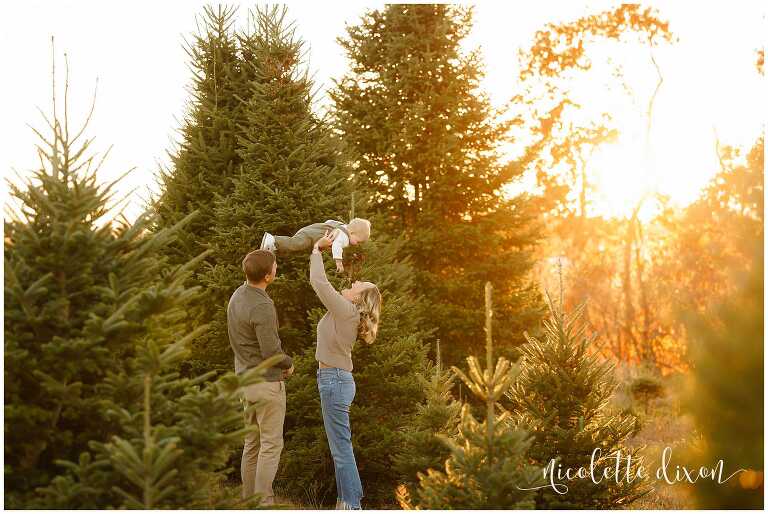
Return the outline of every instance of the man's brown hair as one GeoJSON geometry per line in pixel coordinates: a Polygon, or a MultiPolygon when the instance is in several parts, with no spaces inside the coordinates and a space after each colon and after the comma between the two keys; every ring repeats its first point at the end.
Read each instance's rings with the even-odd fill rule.
{"type": "Polygon", "coordinates": [[[274,254],[270,251],[266,250],[255,250],[246,255],[242,262],[242,268],[249,282],[254,284],[262,282],[266,276],[270,274],[274,263],[276,259],[274,254]]]}

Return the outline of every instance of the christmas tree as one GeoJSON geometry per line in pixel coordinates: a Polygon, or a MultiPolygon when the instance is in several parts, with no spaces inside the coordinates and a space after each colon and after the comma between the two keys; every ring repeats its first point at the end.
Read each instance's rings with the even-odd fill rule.
{"type": "MultiPolygon", "coordinates": [[[[170,153],[171,167],[160,171],[158,178],[162,194],[152,203],[157,215],[154,230],[168,228],[195,211],[197,217],[178,232],[175,242],[161,250],[169,259],[170,264],[181,265],[208,249],[215,224],[214,208],[216,197],[229,195],[233,188],[232,179],[239,174],[242,161],[237,151],[239,135],[245,122],[245,100],[249,91],[248,84],[252,78],[250,65],[246,63],[234,25],[237,12],[235,8],[206,6],[198,22],[199,31],[185,47],[193,77],[188,89],[191,95],[179,133],[182,141],[170,153]]],[[[193,351],[182,367],[190,377],[210,369],[206,350],[208,337],[190,343],[193,351]]],[[[211,322],[215,308],[203,294],[199,303],[189,306],[190,329],[211,322]]],[[[207,266],[200,266],[189,278],[190,286],[198,286],[207,266]]],[[[215,262],[212,255],[206,258],[208,264],[215,262]]]]}
{"type": "MultiPolygon", "coordinates": [[[[213,262],[201,280],[207,291],[209,308],[212,315],[212,329],[208,337],[202,341],[200,354],[209,365],[225,369],[232,368],[232,356],[226,332],[226,302],[244,277],[239,263],[248,252],[258,248],[264,231],[281,235],[291,235],[304,226],[331,218],[344,220],[348,212],[351,198],[347,180],[349,173],[341,147],[326,122],[312,112],[313,84],[304,65],[304,43],[296,37],[294,25],[286,20],[286,8],[257,8],[251,13],[248,32],[241,37],[242,52],[250,57],[243,64],[251,67],[248,98],[237,152],[243,166],[233,181],[233,191],[217,200],[210,239],[213,262]]],[[[307,280],[308,252],[300,255],[278,253],[278,278],[270,289],[280,320],[280,334],[284,349],[289,355],[302,350],[309,344],[311,327],[306,312],[319,305],[307,280]]]]}
{"type": "Polygon", "coordinates": [[[541,341],[526,334],[529,343],[522,347],[521,374],[508,395],[519,423],[528,429],[534,439],[527,455],[543,469],[552,465],[562,470],[584,468],[589,469],[594,451],[599,450],[594,461],[595,477],[602,477],[605,469],[616,465],[618,451],[622,462],[621,470],[628,469],[634,480],[629,482],[624,474],[619,479],[601,480],[598,484],[587,478],[568,481],[566,494],[562,494],[550,487],[536,490],[536,509],[555,509],[566,508],[589,509],[618,508],[628,506],[642,494],[636,473],[640,458],[637,449],[628,449],[625,444],[634,427],[634,418],[624,413],[613,415],[607,409],[607,402],[616,388],[612,365],[590,350],[595,336],[588,336],[582,319],[583,305],[572,313],[567,313],[549,299],[550,317],[544,321],[544,336],[541,341]],[[627,459],[631,459],[631,465],[627,466],[627,459]]]}
{"type": "Polygon", "coordinates": [[[509,127],[492,108],[487,97],[478,91],[482,72],[478,52],[463,53],[460,48],[471,28],[471,9],[443,4],[393,4],[367,13],[358,25],[348,27],[348,35],[340,41],[351,63],[351,70],[330,94],[335,104],[335,118],[343,137],[359,158],[354,169],[357,183],[364,186],[372,209],[385,216],[387,231],[395,237],[405,237],[408,242],[405,248],[417,271],[417,287],[429,298],[431,320],[436,326],[447,364],[457,364],[466,354],[481,351],[482,324],[475,315],[475,307],[482,302],[482,284],[489,279],[498,286],[496,331],[505,343],[498,351],[510,355],[509,347],[524,343],[520,334],[535,327],[541,313],[540,299],[528,276],[533,260],[531,252],[539,236],[524,197],[506,198],[501,188],[520,177],[515,163],[502,164],[498,148],[505,139],[509,127]]]}
{"type": "Polygon", "coordinates": [[[764,505],[764,417],[764,346],[764,267],[762,239],[752,255],[751,269],[734,278],[739,287],[734,295],[706,313],[692,312],[686,319],[691,339],[692,375],[692,387],[688,394],[687,404],[703,437],[703,444],[695,465],[713,469],[722,458],[723,465],[722,480],[726,479],[740,469],[744,470],[724,483],[708,480],[699,480],[694,487],[697,509],[762,509],[764,505]]]}
{"type": "Polygon", "coordinates": [[[193,77],[188,89],[191,95],[180,132],[181,142],[171,153],[172,168],[160,170],[159,179],[161,194],[155,203],[155,208],[159,216],[157,226],[161,228],[172,226],[193,211],[199,211],[198,216],[177,235],[177,241],[165,250],[175,264],[185,263],[207,249],[207,242],[213,229],[214,203],[217,194],[226,195],[232,190],[232,177],[238,174],[241,161],[237,151],[237,137],[245,120],[243,98],[248,91],[246,85],[250,79],[249,69],[242,61],[236,32],[234,28],[236,9],[221,6],[216,9],[206,6],[198,22],[199,31],[185,47],[193,77]]]}
{"type": "Polygon", "coordinates": [[[171,228],[153,232],[154,214],[144,212],[135,223],[109,219],[113,184],[97,184],[98,160],[90,153],[91,137],[80,142],[91,116],[78,131],[70,131],[66,106],[63,121],[56,116],[55,86],[51,137],[39,133],[41,166],[24,186],[10,186],[21,212],[5,224],[5,438],[6,506],[17,508],[70,509],[189,507],[207,508],[240,506],[220,485],[231,448],[241,441],[245,432],[238,396],[240,388],[259,379],[260,367],[239,378],[230,373],[211,383],[212,374],[183,378],[176,372],[189,342],[208,329],[205,325],[185,335],[186,313],[200,291],[186,285],[206,253],[180,266],[168,264],[161,251],[194,216],[190,215],[171,228]]]}
{"type": "MultiPolygon", "coordinates": [[[[113,184],[99,185],[96,176],[104,160],[89,152],[93,138],[83,138],[91,115],[78,130],[71,130],[66,105],[63,120],[58,117],[54,83],[53,119],[45,119],[53,134],[46,136],[38,132],[41,166],[23,186],[10,185],[20,211],[5,226],[5,438],[6,505],[17,507],[51,507],[34,489],[48,485],[61,470],[58,463],[81,461],[83,474],[90,474],[96,463],[80,457],[92,441],[100,441],[124,429],[125,420],[110,414],[105,389],[114,377],[133,376],[130,363],[141,356],[140,341],[176,335],[185,317],[185,308],[197,292],[182,285],[203,255],[170,273],[159,253],[191,219],[190,215],[173,227],[152,233],[148,230],[155,220],[146,212],[132,224],[120,219],[109,220],[113,184]]],[[[111,397],[122,401],[130,397],[131,388],[115,387],[111,397]]],[[[70,494],[97,495],[89,488],[79,488],[70,494]]]]}
{"type": "Polygon", "coordinates": [[[458,436],[455,440],[443,437],[452,454],[445,462],[444,471],[429,469],[419,475],[419,487],[411,492],[402,488],[398,498],[402,507],[408,509],[525,509],[534,507],[534,489],[543,484],[541,470],[529,464],[526,454],[531,442],[527,432],[514,424],[509,413],[500,409],[499,402],[520,371],[505,358],[493,359],[491,284],[486,282],[485,294],[486,368],[482,369],[476,357],[468,357],[469,377],[457,368],[453,369],[475,396],[485,404],[485,419],[481,423],[472,415],[470,405],[465,402],[462,407],[458,436]]]}
{"type": "Polygon", "coordinates": [[[117,508],[140,509],[176,508],[255,508],[258,504],[256,499],[240,500],[239,495],[229,493],[224,486],[226,466],[232,447],[241,442],[245,434],[256,427],[244,428],[242,412],[238,399],[242,387],[259,381],[262,372],[281,357],[275,356],[243,375],[226,374],[213,382],[200,386],[211,378],[210,374],[192,378],[180,377],[176,370],[187,352],[187,344],[208,327],[204,327],[178,340],[165,328],[183,306],[185,293],[190,291],[180,285],[186,277],[181,273],[174,281],[179,293],[164,299],[165,310],[156,313],[147,320],[152,326],[149,336],[137,342],[136,356],[129,360],[126,372],[110,375],[101,387],[102,406],[117,428],[106,441],[90,441],[90,452],[82,452],[77,462],[57,461],[66,470],[46,487],[39,489],[40,497],[31,505],[49,509],[92,509],[117,508]]]}
{"type": "Polygon", "coordinates": [[[455,376],[452,370],[443,368],[438,342],[436,353],[436,360],[434,364],[429,363],[424,373],[418,373],[417,378],[422,388],[424,400],[402,430],[404,439],[401,451],[395,458],[395,469],[404,479],[402,485],[412,492],[419,482],[417,474],[431,468],[439,469],[450,455],[450,451],[443,438],[455,439],[457,435],[461,405],[453,396],[451,392],[454,386],[455,376]]]}
{"type": "MultiPolygon", "coordinates": [[[[92,331],[93,317],[109,318],[140,291],[152,285],[161,265],[153,251],[168,242],[172,234],[167,229],[149,238],[145,233],[151,219],[143,215],[132,225],[120,220],[103,221],[109,214],[114,184],[98,185],[95,177],[104,160],[91,153],[92,137],[81,140],[91,115],[80,129],[70,127],[66,104],[63,120],[57,116],[56,89],[54,80],[53,120],[45,119],[51,134],[38,133],[40,165],[23,184],[10,184],[11,194],[19,209],[5,223],[4,258],[5,280],[5,482],[8,506],[23,506],[36,487],[47,483],[57,471],[55,460],[76,457],[90,439],[100,437],[110,425],[105,419],[96,388],[109,372],[121,370],[124,358],[134,350],[121,336],[135,326],[115,326],[109,337],[92,331]]],[[[146,314],[152,305],[136,307],[146,314]]]]}

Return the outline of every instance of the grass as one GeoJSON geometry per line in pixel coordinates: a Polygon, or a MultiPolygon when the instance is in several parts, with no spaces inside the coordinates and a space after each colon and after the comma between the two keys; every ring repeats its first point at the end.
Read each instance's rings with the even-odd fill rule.
{"type": "Polygon", "coordinates": [[[635,448],[643,448],[640,452],[650,476],[646,484],[654,489],[630,506],[634,509],[682,510],[695,508],[692,498],[691,485],[684,483],[668,484],[655,478],[655,472],[662,460],[662,454],[666,448],[670,448],[672,457],[672,467],[688,454],[697,437],[693,421],[683,410],[681,403],[681,392],[684,388],[685,375],[676,375],[665,378],[651,378],[661,385],[658,398],[639,398],[631,394],[632,384],[639,380],[647,382],[648,378],[641,373],[640,377],[628,377],[618,389],[614,402],[614,407],[624,410],[630,410],[638,416],[641,428],[628,442],[628,446],[635,448]]]}
{"type": "MultiPolygon", "coordinates": [[[[695,508],[692,498],[691,486],[684,483],[669,485],[653,476],[661,460],[662,453],[666,447],[672,449],[673,465],[686,457],[691,447],[696,444],[698,437],[692,420],[682,409],[680,392],[684,389],[685,376],[681,375],[664,378],[650,378],[659,382],[659,397],[649,397],[632,393],[632,385],[639,378],[643,381],[650,380],[642,371],[630,370],[621,382],[612,402],[612,409],[630,411],[638,416],[640,428],[628,442],[630,448],[641,448],[641,454],[646,468],[652,476],[646,484],[654,489],[633,504],[629,508],[644,510],[683,510],[695,508]]],[[[329,509],[318,496],[316,491],[298,491],[276,488],[275,492],[277,503],[271,509],[316,510],[329,509]]],[[[237,484],[227,484],[228,494],[240,495],[239,479],[237,484]]]]}

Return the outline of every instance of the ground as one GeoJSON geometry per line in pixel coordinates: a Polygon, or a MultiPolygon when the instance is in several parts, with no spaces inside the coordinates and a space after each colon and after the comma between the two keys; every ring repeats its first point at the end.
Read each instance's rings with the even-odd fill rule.
{"type": "MultiPolygon", "coordinates": [[[[641,454],[653,474],[661,461],[661,455],[665,448],[670,448],[673,464],[680,462],[688,456],[691,445],[695,443],[697,437],[692,418],[684,412],[682,405],[682,396],[686,379],[685,375],[676,375],[657,379],[661,387],[660,396],[647,401],[640,401],[628,392],[632,378],[625,379],[617,394],[613,405],[632,409],[639,417],[640,429],[629,442],[629,446],[642,448],[641,454]]],[[[671,485],[654,479],[647,482],[653,488],[648,494],[633,504],[630,508],[639,509],[677,510],[694,508],[690,485],[682,483],[671,485]]]]}
{"type": "MultiPolygon", "coordinates": [[[[673,464],[684,460],[698,438],[691,417],[684,412],[682,405],[682,396],[686,379],[685,375],[677,375],[663,378],[652,377],[660,386],[658,396],[647,398],[638,398],[631,393],[631,383],[640,376],[648,380],[648,375],[641,371],[625,368],[619,371],[623,378],[611,403],[611,408],[618,410],[629,410],[638,416],[639,429],[627,444],[631,447],[640,449],[647,468],[654,472],[661,460],[661,455],[665,448],[670,448],[673,458],[673,464]]],[[[683,483],[668,485],[655,479],[646,481],[652,489],[649,493],[629,507],[636,509],[678,510],[695,508],[692,500],[690,486],[683,483]]],[[[272,508],[279,509],[323,509],[322,505],[311,500],[313,494],[304,494],[302,499],[292,498],[288,491],[275,490],[278,504],[272,508]]],[[[234,496],[239,495],[240,484],[231,483],[226,486],[228,492],[234,496]]]]}

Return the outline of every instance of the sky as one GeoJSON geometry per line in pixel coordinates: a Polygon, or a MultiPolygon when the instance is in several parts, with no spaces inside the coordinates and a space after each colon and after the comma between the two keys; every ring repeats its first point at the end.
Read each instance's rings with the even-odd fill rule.
{"type": "MultiPolygon", "coordinates": [[[[97,103],[87,135],[96,136],[91,149],[101,152],[113,147],[98,177],[105,183],[133,169],[117,188],[127,198],[126,217],[135,218],[152,191],[156,191],[155,175],[161,164],[167,166],[188,97],[186,88],[191,78],[182,41],[196,30],[195,20],[205,1],[141,1],[121,2],[52,0],[13,2],[4,6],[0,29],[4,73],[0,85],[0,165],[5,176],[16,182],[37,165],[36,137],[27,124],[45,132],[45,124],[38,110],[51,113],[51,36],[54,36],[58,86],[63,86],[64,52],[68,55],[70,124],[79,126],[88,112],[98,77],[97,103]]],[[[749,147],[761,132],[765,110],[765,83],[755,70],[755,50],[764,44],[765,8],[758,2],[651,2],[679,38],[677,43],[655,53],[665,81],[657,99],[652,140],[655,165],[650,172],[637,164],[638,132],[636,117],[626,104],[609,106],[599,84],[591,87],[587,102],[614,111],[624,133],[618,142],[595,156],[593,168],[599,184],[596,211],[610,215],[625,215],[639,189],[650,186],[670,195],[680,206],[692,200],[718,167],[714,146],[715,133],[723,143],[749,147]]],[[[548,22],[564,22],[614,6],[614,2],[482,2],[475,3],[474,27],[465,47],[480,49],[487,71],[482,86],[496,107],[508,102],[515,89],[518,71],[517,51],[529,45],[536,30],[548,22]]],[[[309,65],[320,91],[319,110],[327,101],[322,92],[345,73],[347,63],[336,39],[345,33],[345,24],[356,24],[364,10],[383,6],[381,2],[288,2],[289,16],[296,21],[298,35],[309,44],[309,65]]],[[[648,96],[653,69],[646,54],[638,49],[619,54],[625,65],[638,71],[637,96],[640,103],[648,96]]],[[[229,2],[238,6],[242,22],[251,2],[229,2]]],[[[4,184],[3,201],[7,202],[7,189],[4,184]]]]}

